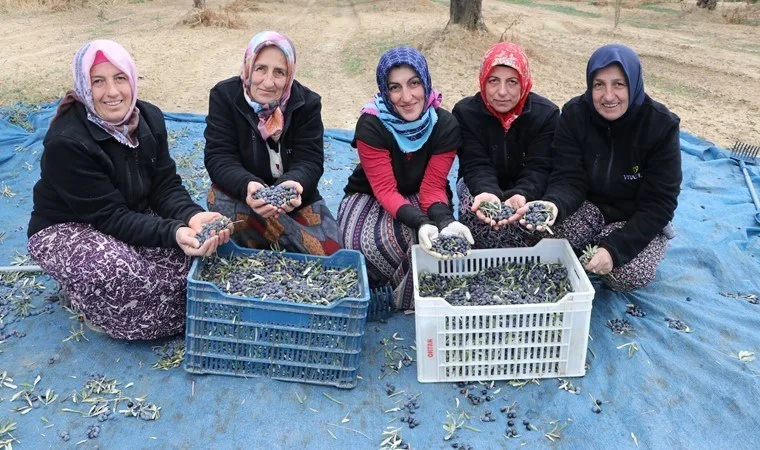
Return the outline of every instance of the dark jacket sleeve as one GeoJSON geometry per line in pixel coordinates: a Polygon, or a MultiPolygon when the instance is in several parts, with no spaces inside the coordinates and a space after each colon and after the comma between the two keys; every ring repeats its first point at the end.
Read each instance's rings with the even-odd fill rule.
{"type": "Polygon", "coordinates": [[[673,218],[682,179],[681,158],[679,134],[679,126],[677,121],[667,132],[664,137],[652,150],[646,164],[644,182],[639,191],[637,201],[638,209],[622,228],[614,231],[600,242],[600,246],[608,250],[616,267],[624,265],[634,258],[652,241],[673,218]]]}
{"type": "Polygon", "coordinates": [[[239,200],[244,201],[247,195],[247,185],[253,181],[264,184],[266,183],[245,169],[239,150],[238,131],[235,126],[234,117],[236,113],[233,99],[225,95],[223,91],[217,86],[211,90],[209,98],[209,112],[206,118],[204,162],[212,182],[223,190],[233,195],[237,195],[239,200]]]}
{"type": "Polygon", "coordinates": [[[559,112],[558,108],[553,108],[550,113],[542,118],[543,122],[540,126],[539,132],[532,139],[525,149],[526,158],[525,163],[514,186],[504,193],[505,200],[516,194],[523,195],[529,201],[540,199],[544,194],[553,165],[551,146],[559,118],[559,112]]]}
{"type": "Polygon", "coordinates": [[[585,199],[587,188],[587,176],[583,166],[583,155],[580,140],[576,134],[577,127],[573,126],[574,114],[580,114],[576,107],[571,109],[566,106],[559,118],[551,149],[553,162],[553,166],[546,192],[542,198],[553,203],[558,207],[557,222],[572,214],[579,208],[585,199]]]}
{"type": "Polygon", "coordinates": [[[292,152],[288,166],[282,176],[277,180],[277,184],[287,180],[295,181],[301,184],[303,188],[302,197],[309,198],[317,191],[319,181],[324,171],[324,148],[323,144],[324,134],[324,128],[321,116],[321,100],[317,95],[316,100],[309,100],[293,115],[289,131],[292,135],[292,152]]]}
{"type": "Polygon", "coordinates": [[[110,164],[110,160],[76,141],[69,138],[59,136],[45,142],[46,149],[56,149],[52,151],[47,151],[41,161],[41,166],[60,197],[77,216],[84,222],[92,224],[94,228],[129,244],[148,247],[176,247],[176,230],[185,224],[179,220],[167,219],[138,212],[130,211],[121,193],[113,184],[102,168],[104,164],[110,164]]]}
{"type": "Polygon", "coordinates": [[[187,224],[192,216],[204,210],[192,200],[186,189],[182,184],[181,178],[177,173],[175,163],[169,153],[165,122],[159,108],[154,108],[153,114],[147,113],[145,117],[150,117],[150,127],[157,141],[157,148],[155,168],[152,183],[153,188],[150,194],[149,201],[152,209],[162,217],[179,220],[187,224]]]}
{"type": "Polygon", "coordinates": [[[489,150],[483,140],[486,127],[484,123],[481,130],[472,128],[480,123],[472,117],[467,117],[471,112],[460,102],[454,108],[452,112],[459,123],[462,143],[458,150],[459,162],[464,181],[473,197],[485,192],[503,197],[503,192],[499,186],[497,172],[489,154],[489,150]]]}

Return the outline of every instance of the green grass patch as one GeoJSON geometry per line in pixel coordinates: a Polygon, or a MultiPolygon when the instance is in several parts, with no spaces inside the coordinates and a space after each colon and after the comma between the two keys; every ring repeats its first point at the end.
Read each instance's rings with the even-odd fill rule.
{"type": "Polygon", "coordinates": [[[600,18],[602,14],[579,10],[571,6],[562,5],[546,4],[536,4],[536,8],[537,7],[541,9],[549,10],[569,15],[584,17],[595,18],[600,18]]]}
{"type": "Polygon", "coordinates": [[[535,5],[534,1],[532,0],[500,0],[507,3],[518,5],[534,7],[535,5]]]}
{"type": "Polygon", "coordinates": [[[665,92],[670,93],[689,98],[699,98],[712,97],[711,92],[706,89],[695,86],[690,86],[682,84],[677,81],[650,73],[646,76],[646,80],[652,87],[665,92]]]}
{"type": "Polygon", "coordinates": [[[382,39],[372,41],[371,44],[375,51],[378,57],[386,51],[392,48],[399,46],[410,46],[409,42],[401,38],[396,39],[392,38],[382,39]]]}
{"type": "Polygon", "coordinates": [[[363,71],[366,61],[362,58],[358,56],[354,55],[350,55],[343,61],[344,71],[351,76],[355,76],[359,74],[363,71]]]}
{"type": "Polygon", "coordinates": [[[630,25],[637,28],[651,29],[658,30],[672,27],[672,23],[654,23],[649,21],[645,19],[633,18],[621,18],[620,22],[630,25]]]}
{"type": "Polygon", "coordinates": [[[646,3],[639,5],[639,9],[643,9],[651,11],[664,13],[669,14],[674,14],[676,15],[680,13],[680,11],[673,9],[665,7],[659,6],[661,4],[655,3],[646,3]]]}
{"type": "Polygon", "coordinates": [[[556,4],[537,3],[532,0],[501,0],[501,1],[512,4],[517,5],[547,10],[569,15],[593,18],[600,18],[601,14],[592,12],[582,11],[572,6],[556,4]]]}

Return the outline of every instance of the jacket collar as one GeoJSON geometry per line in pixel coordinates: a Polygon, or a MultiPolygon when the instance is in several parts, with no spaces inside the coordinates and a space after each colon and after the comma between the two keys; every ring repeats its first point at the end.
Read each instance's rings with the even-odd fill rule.
{"type": "MultiPolygon", "coordinates": [[[[475,107],[478,112],[487,116],[496,118],[487,108],[483,99],[479,91],[473,97],[475,101],[475,107]]],[[[532,100],[532,95],[529,93],[522,111],[520,117],[527,114],[531,112],[532,100]]]]}
{"type": "MultiPolygon", "coordinates": [[[[291,90],[291,94],[284,115],[284,126],[282,134],[284,135],[290,124],[293,111],[300,107],[305,103],[304,94],[302,87],[298,82],[294,80],[291,90]]],[[[237,92],[234,98],[234,102],[237,109],[246,119],[254,130],[258,130],[258,117],[247,102],[243,93],[242,86],[242,80],[235,84],[238,86],[237,92]]]]}
{"type": "Polygon", "coordinates": [[[613,121],[609,121],[603,118],[596,110],[592,102],[588,100],[585,95],[581,95],[581,102],[586,106],[591,122],[604,129],[610,129],[615,130],[623,128],[636,121],[639,114],[644,104],[649,100],[649,96],[645,92],[644,96],[644,100],[641,105],[636,106],[634,111],[627,115],[628,111],[620,118],[613,121]]]}

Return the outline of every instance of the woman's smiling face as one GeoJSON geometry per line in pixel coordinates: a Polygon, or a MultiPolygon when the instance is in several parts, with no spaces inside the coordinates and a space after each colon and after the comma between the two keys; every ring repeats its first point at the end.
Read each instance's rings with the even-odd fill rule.
{"type": "Polygon", "coordinates": [[[93,99],[93,104],[96,114],[102,119],[108,122],[115,123],[121,122],[125,117],[132,103],[132,88],[128,76],[110,62],[103,62],[92,67],[90,71],[91,87],[93,99]]]}
{"type": "Polygon", "coordinates": [[[627,111],[629,100],[629,89],[627,79],[621,68],[618,64],[612,64],[597,71],[594,75],[592,81],[592,94],[593,104],[598,113],[605,119],[609,121],[613,121],[621,117],[627,111]]]}
{"type": "Polygon", "coordinates": [[[422,113],[425,103],[425,92],[423,84],[419,76],[410,66],[402,65],[403,66],[393,68],[389,73],[388,78],[388,89],[390,99],[399,115],[406,121],[413,121],[418,119],[422,113]]]}

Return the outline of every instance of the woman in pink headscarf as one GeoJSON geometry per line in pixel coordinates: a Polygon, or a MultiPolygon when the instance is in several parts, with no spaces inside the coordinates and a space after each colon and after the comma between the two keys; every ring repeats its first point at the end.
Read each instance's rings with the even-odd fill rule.
{"type": "Polygon", "coordinates": [[[151,339],[176,334],[183,330],[185,319],[186,279],[192,257],[212,254],[218,245],[229,240],[229,229],[200,243],[196,235],[204,223],[220,218],[221,214],[206,212],[193,202],[182,184],[168,150],[167,134],[162,113],[156,106],[137,99],[137,71],[131,56],[122,46],[110,40],[94,40],[81,47],[73,59],[74,90],[68,92],[61,102],[44,140],[44,151],[41,158],[41,178],[35,185],[33,194],[34,206],[28,228],[28,251],[44,270],[61,284],[64,295],[90,326],[118,339],[151,339]]]}
{"type": "Polygon", "coordinates": [[[324,154],[320,96],[296,81],[296,53],[293,44],[285,35],[272,31],[264,31],[254,36],[247,46],[240,74],[220,82],[211,90],[206,130],[205,165],[213,184],[208,194],[208,208],[244,223],[237,226],[233,239],[240,245],[255,248],[269,248],[275,245],[287,251],[328,256],[341,248],[337,224],[317,188],[323,172],[324,154]],[[292,191],[294,198],[259,198],[266,187],[292,191]]]}
{"type": "Polygon", "coordinates": [[[507,205],[515,209],[522,207],[528,201],[539,199],[543,195],[552,166],[550,148],[559,116],[559,109],[554,103],[532,91],[532,81],[527,56],[521,47],[513,43],[503,42],[492,45],[483,57],[479,75],[479,92],[458,102],[452,112],[459,122],[463,141],[458,151],[460,166],[457,192],[460,202],[460,221],[472,230],[476,248],[494,248],[527,246],[535,244],[539,238],[517,224],[508,225],[506,218],[492,219],[482,213],[485,202],[507,205]]]}

